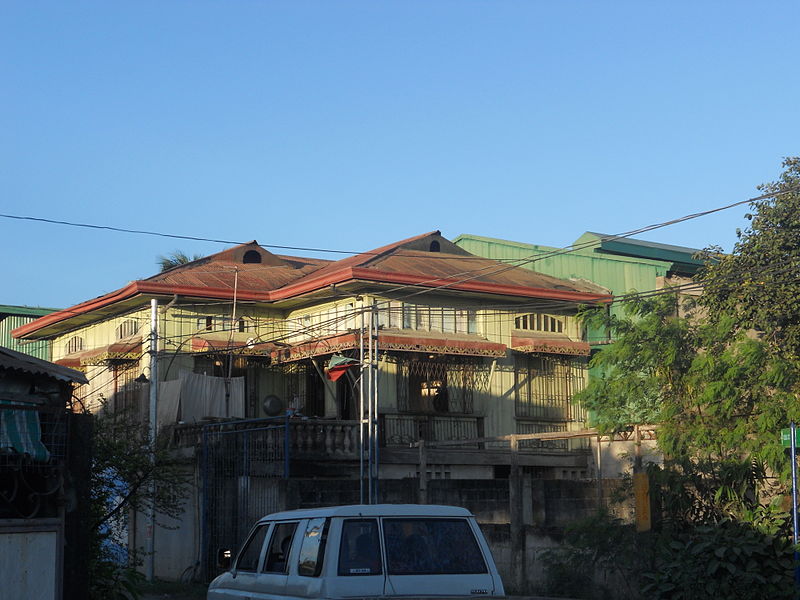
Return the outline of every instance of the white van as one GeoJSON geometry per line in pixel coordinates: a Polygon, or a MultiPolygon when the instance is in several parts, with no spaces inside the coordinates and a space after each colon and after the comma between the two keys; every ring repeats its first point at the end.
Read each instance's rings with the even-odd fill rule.
{"type": "Polygon", "coordinates": [[[469,597],[504,596],[504,589],[489,549],[473,515],[464,508],[430,505],[357,505],[282,512],[269,515],[258,521],[233,562],[221,560],[223,568],[233,567],[212,581],[208,590],[207,600],[238,599],[332,599],[410,596],[419,597],[469,597]]]}

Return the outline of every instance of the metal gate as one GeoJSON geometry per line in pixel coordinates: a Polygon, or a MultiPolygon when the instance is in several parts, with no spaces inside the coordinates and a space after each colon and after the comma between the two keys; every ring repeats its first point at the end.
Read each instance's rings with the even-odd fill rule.
{"type": "Polygon", "coordinates": [[[288,418],[274,418],[220,423],[204,426],[202,433],[202,571],[206,580],[213,578],[218,571],[216,564],[218,548],[237,549],[256,520],[265,515],[282,509],[280,498],[280,480],[288,476],[289,453],[288,418]]]}

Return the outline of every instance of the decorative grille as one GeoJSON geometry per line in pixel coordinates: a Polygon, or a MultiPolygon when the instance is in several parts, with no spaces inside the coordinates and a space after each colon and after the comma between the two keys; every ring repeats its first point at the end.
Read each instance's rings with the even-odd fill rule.
{"type": "Polygon", "coordinates": [[[398,361],[397,388],[398,410],[406,412],[441,413],[453,413],[470,414],[474,412],[474,395],[476,390],[485,389],[488,384],[488,368],[481,359],[475,359],[464,357],[449,357],[445,359],[423,359],[419,358],[398,361]]]}
{"type": "Polygon", "coordinates": [[[585,386],[586,365],[584,361],[570,357],[556,357],[555,356],[517,356],[515,366],[515,407],[517,417],[557,421],[584,420],[584,412],[582,408],[572,404],[572,397],[585,386]]]}

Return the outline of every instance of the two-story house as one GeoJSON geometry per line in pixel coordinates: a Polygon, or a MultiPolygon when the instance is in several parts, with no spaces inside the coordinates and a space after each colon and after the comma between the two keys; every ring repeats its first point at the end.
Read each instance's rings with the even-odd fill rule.
{"type": "MultiPolygon", "coordinates": [[[[41,318],[14,331],[21,340],[52,340],[54,362],[83,370],[89,381],[77,393],[90,410],[105,402],[114,407],[132,406],[146,414],[151,356],[158,356],[158,427],[174,426],[179,443],[205,447],[204,495],[222,475],[208,431],[221,432],[220,420],[262,419],[289,411],[300,416],[287,421],[290,430],[279,453],[293,477],[354,479],[359,477],[359,371],[333,381],[325,375],[332,356],[361,360],[367,314],[376,313],[373,338],[376,348],[380,479],[401,480],[419,476],[416,441],[464,440],[515,433],[571,431],[584,427],[584,413],[570,397],[585,384],[589,346],[575,317],[578,306],[608,301],[607,291],[585,281],[560,279],[469,253],[434,231],[337,261],[273,255],[253,241],[131,283],[114,292],[41,318]],[[152,336],[152,299],[157,300],[156,336],[152,336]]],[[[433,476],[454,479],[492,479],[509,475],[508,449],[476,444],[463,448],[430,452],[428,466],[433,476]]],[[[520,459],[523,466],[542,477],[560,477],[587,471],[587,454],[580,440],[528,444],[520,459]]],[[[276,471],[254,466],[267,442],[225,446],[224,458],[247,462],[247,480],[276,471]]],[[[216,502],[208,494],[199,501],[205,510],[239,501],[216,502]]],[[[242,469],[228,466],[227,477],[244,477],[242,469]]],[[[265,512],[269,505],[251,510],[265,512]]]]}

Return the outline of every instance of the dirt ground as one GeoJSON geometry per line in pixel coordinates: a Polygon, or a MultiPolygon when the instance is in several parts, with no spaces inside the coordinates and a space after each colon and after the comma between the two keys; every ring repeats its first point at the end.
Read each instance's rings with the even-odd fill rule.
{"type": "Polygon", "coordinates": [[[202,584],[192,584],[158,581],[147,586],[142,596],[142,600],[205,600],[207,587],[202,584]]]}

